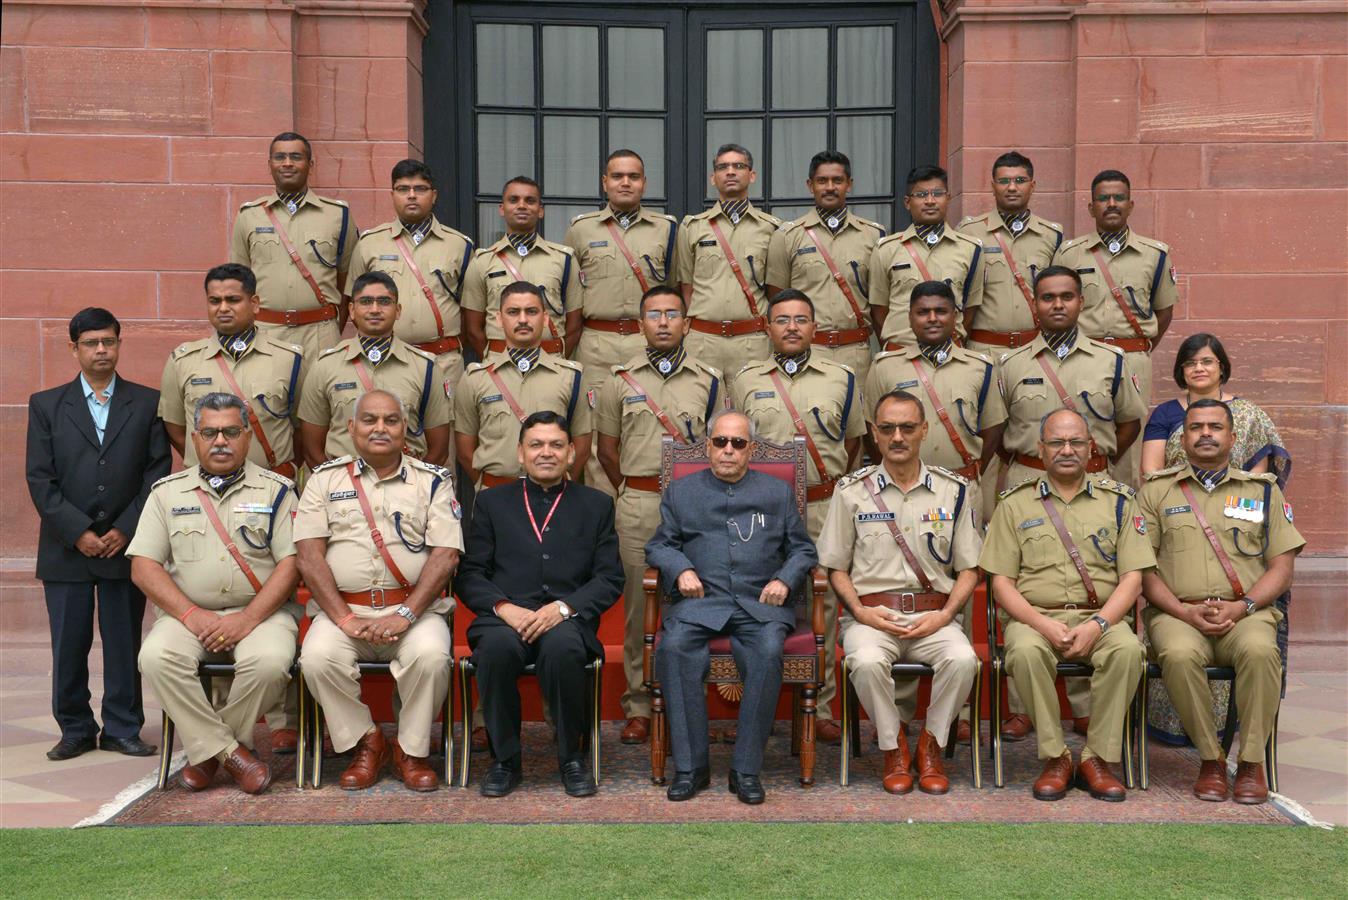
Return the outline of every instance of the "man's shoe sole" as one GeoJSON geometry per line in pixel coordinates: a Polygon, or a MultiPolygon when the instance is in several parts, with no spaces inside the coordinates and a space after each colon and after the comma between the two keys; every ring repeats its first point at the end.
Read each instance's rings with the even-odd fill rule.
{"type": "Polygon", "coordinates": [[[1115,796],[1093,790],[1084,777],[1078,775],[1075,781],[1075,787],[1086,792],[1094,799],[1106,802],[1122,802],[1126,800],[1126,793],[1122,796],[1115,796]]]}

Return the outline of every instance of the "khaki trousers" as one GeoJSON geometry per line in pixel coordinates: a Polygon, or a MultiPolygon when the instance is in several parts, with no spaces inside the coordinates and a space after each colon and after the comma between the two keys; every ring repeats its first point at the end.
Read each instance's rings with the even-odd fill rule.
{"type": "Polygon", "coordinates": [[[643,671],[645,594],[642,584],[646,565],[644,547],[659,526],[661,494],[624,487],[616,501],[616,525],[625,577],[623,599],[624,613],[623,667],[627,685],[620,701],[625,717],[651,717],[650,698],[644,687],[643,671]]]}
{"type": "Polygon", "coordinates": [[[1238,757],[1241,762],[1263,763],[1265,746],[1274,725],[1280,701],[1282,662],[1275,635],[1283,613],[1271,607],[1258,610],[1253,616],[1242,618],[1229,632],[1217,638],[1205,636],[1185,622],[1149,606],[1144,612],[1144,620],[1166,689],[1186,731],[1204,761],[1223,758],[1212,708],[1211,694],[1203,667],[1210,665],[1233,666],[1237,672],[1234,687],[1238,705],[1240,741],[1238,757]]]}
{"type": "Polygon", "coordinates": [[[705,334],[691,329],[684,341],[687,352],[700,361],[721,371],[723,375],[720,397],[726,397],[734,377],[746,364],[771,358],[771,347],[766,333],[754,333],[746,335],[727,337],[705,334]]]}
{"type": "Polygon", "coordinates": [[[259,333],[273,340],[285,343],[302,346],[305,359],[311,363],[319,357],[323,351],[337,345],[342,340],[334,318],[310,324],[293,326],[260,322],[256,323],[259,333]]]}
{"type": "MultiPolygon", "coordinates": [[[[824,683],[817,700],[817,720],[833,719],[832,702],[837,693],[836,674],[836,657],[838,638],[838,598],[830,586],[823,596],[824,614],[824,636],[825,660],[824,683]]],[[[826,519],[831,498],[808,503],[806,519],[807,531],[812,541],[817,544],[826,519]]],[[[804,613],[808,617],[810,613],[808,605],[804,613]]]]}
{"type": "MultiPolygon", "coordinates": [[[[140,670],[152,687],[181,736],[189,762],[194,765],[229,754],[239,745],[252,749],[255,724],[262,712],[279,703],[290,679],[289,670],[294,660],[298,627],[291,613],[280,609],[253,629],[230,653],[208,652],[193,632],[170,616],[158,617],[142,645],[138,660],[140,670]],[[217,712],[197,675],[200,662],[235,663],[235,673],[227,701],[217,712]]],[[[237,614],[236,609],[221,614],[237,614]]]]}
{"type": "MultiPolygon", "coordinates": [[[[589,402],[590,392],[597,403],[603,385],[613,378],[612,367],[626,363],[647,346],[643,334],[623,335],[586,328],[583,332],[573,358],[584,366],[581,402],[589,402]]],[[[585,468],[584,483],[613,497],[617,494],[598,461],[598,431],[592,438],[592,451],[585,468]]]]}
{"type": "Polygon", "coordinates": [[[370,711],[361,700],[358,661],[389,662],[402,708],[397,712],[398,742],[408,756],[424,757],[429,754],[431,727],[437,712],[442,708],[448,690],[452,640],[445,617],[435,614],[424,615],[403,634],[397,644],[380,645],[350,638],[320,611],[315,617],[302,646],[301,667],[306,683],[322,708],[336,752],[346,752],[375,727],[370,711]]]}

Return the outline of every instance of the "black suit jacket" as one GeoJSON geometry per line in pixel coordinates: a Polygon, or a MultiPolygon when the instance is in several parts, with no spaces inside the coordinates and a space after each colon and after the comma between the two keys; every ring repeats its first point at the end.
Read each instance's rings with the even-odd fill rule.
{"type": "MultiPolygon", "coordinates": [[[[601,653],[596,633],[600,617],[622,595],[624,576],[614,524],[614,502],[602,492],[573,482],[565,482],[565,492],[539,544],[524,505],[525,478],[511,483],[479,492],[454,588],[460,600],[478,616],[494,616],[493,606],[503,599],[533,610],[555,600],[562,600],[576,613],[591,654],[601,653]]],[[[528,481],[534,519],[541,529],[557,491],[545,495],[540,487],[528,481]]]]}
{"type": "Polygon", "coordinates": [[[104,441],[100,446],[78,375],[72,382],[30,396],[26,457],[26,473],[30,494],[41,519],[36,576],[47,581],[86,581],[130,577],[130,564],[123,553],[108,559],[86,557],[73,546],[86,529],[100,536],[115,527],[131,539],[152,484],[170,472],[171,452],[157,409],[160,392],[129,381],[118,375],[111,402],[104,441]]]}

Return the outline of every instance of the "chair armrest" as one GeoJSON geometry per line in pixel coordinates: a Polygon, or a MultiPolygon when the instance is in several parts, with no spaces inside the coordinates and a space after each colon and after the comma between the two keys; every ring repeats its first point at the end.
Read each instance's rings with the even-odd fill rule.
{"type": "Polygon", "coordinates": [[[811,626],[816,636],[821,638],[825,636],[825,612],[824,608],[826,593],[829,588],[828,580],[821,567],[817,567],[811,570],[811,603],[810,607],[811,615],[811,626]]]}
{"type": "Polygon", "coordinates": [[[653,659],[655,636],[659,629],[660,619],[659,573],[654,567],[647,567],[644,573],[642,583],[645,602],[643,632],[643,682],[647,685],[653,684],[653,659]]]}

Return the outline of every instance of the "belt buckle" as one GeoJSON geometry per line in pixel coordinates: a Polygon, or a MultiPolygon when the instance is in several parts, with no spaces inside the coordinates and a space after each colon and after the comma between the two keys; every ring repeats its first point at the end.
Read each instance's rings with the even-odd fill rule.
{"type": "Polygon", "coordinates": [[[1064,610],[1076,610],[1080,608],[1078,603],[1065,603],[1061,608],[1064,610]]]}
{"type": "Polygon", "coordinates": [[[297,317],[300,311],[292,309],[288,309],[283,312],[284,325],[291,327],[297,327],[299,323],[298,323],[297,317]]]}
{"type": "Polygon", "coordinates": [[[734,322],[730,320],[722,320],[720,323],[720,336],[728,338],[734,336],[732,330],[734,322]]]}
{"type": "Polygon", "coordinates": [[[385,607],[386,603],[384,589],[371,589],[369,592],[371,601],[370,606],[373,609],[381,609],[385,607]],[[378,596],[376,600],[376,593],[378,596]]]}
{"type": "Polygon", "coordinates": [[[1008,347],[1012,349],[1022,346],[1020,340],[1022,332],[1016,331],[1008,333],[1009,342],[1008,347]]]}
{"type": "Polygon", "coordinates": [[[917,612],[916,607],[916,595],[912,592],[901,592],[899,595],[899,612],[907,614],[914,614],[917,612]]]}

